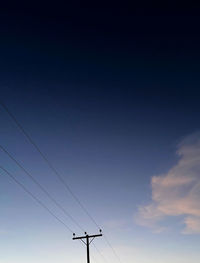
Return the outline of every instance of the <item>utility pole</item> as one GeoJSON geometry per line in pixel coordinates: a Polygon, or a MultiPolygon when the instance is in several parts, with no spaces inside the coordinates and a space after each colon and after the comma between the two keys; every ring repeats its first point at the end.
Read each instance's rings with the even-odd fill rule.
{"type": "Polygon", "coordinates": [[[89,250],[89,246],[94,239],[94,238],[102,236],[101,232],[103,231],[100,229],[100,234],[92,235],[88,235],[86,231],[85,234],[85,236],[75,237],[75,233],[73,233],[73,237],[74,235],[73,240],[81,239],[80,240],[86,245],[87,249],[87,263],[90,263],[90,257],[89,250]],[[83,240],[86,239],[86,242],[83,240]],[[90,239],[91,237],[91,241],[90,239]]]}

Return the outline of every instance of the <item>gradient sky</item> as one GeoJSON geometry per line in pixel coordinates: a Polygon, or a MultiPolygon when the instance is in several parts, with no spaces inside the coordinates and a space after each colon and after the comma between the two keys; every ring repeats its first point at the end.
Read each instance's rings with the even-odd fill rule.
{"type": "MultiPolygon", "coordinates": [[[[200,134],[199,71],[200,45],[198,7],[191,8],[182,6],[175,10],[168,6],[153,7],[149,5],[130,7],[115,6],[99,7],[92,6],[88,7],[76,2],[75,6],[47,5],[36,6],[30,5],[22,7],[13,5],[11,9],[2,8],[0,12],[0,83],[1,99],[7,106],[56,168],[102,228],[119,256],[122,262],[153,263],[198,263],[200,256],[199,246],[200,238],[200,134]]],[[[77,241],[72,241],[72,235],[29,196],[4,173],[0,171],[0,263],[23,263],[86,262],[86,248],[77,241]]],[[[91,234],[97,233],[98,229],[73,199],[1,106],[0,108],[0,142],[66,209],[91,234]]],[[[0,155],[0,165],[7,169],[22,183],[39,198],[78,235],[83,234],[70,219],[66,218],[11,160],[1,150],[0,155]]],[[[102,237],[94,242],[104,256],[107,263],[115,263],[116,259],[102,237]]],[[[104,261],[91,245],[92,262],[99,263],[104,261]]]]}

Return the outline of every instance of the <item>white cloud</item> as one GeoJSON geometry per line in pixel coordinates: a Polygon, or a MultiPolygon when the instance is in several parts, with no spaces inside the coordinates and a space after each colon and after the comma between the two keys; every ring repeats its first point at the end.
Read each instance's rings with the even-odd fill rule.
{"type": "Polygon", "coordinates": [[[199,217],[195,217],[189,216],[185,218],[184,221],[184,222],[186,225],[185,229],[183,231],[184,234],[200,234],[200,221],[199,217]]]}
{"type": "Polygon", "coordinates": [[[159,232],[163,230],[160,226],[159,228],[157,223],[168,217],[183,216],[184,228],[182,233],[189,234],[200,233],[200,133],[195,133],[183,139],[182,141],[178,146],[177,153],[179,157],[178,163],[169,170],[167,174],[152,177],[151,181],[152,193],[152,199],[151,203],[145,206],[140,206],[136,218],[136,222],[141,225],[153,228],[154,230],[159,232]]]}

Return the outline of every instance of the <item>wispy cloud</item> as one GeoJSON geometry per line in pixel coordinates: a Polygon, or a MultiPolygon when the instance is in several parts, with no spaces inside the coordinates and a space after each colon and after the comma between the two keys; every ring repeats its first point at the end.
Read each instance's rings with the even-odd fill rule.
{"type": "Polygon", "coordinates": [[[152,193],[152,200],[147,206],[140,206],[137,214],[135,218],[138,224],[145,226],[150,227],[155,231],[159,232],[163,230],[157,223],[168,217],[184,216],[183,217],[184,228],[181,233],[188,234],[200,233],[200,133],[195,133],[183,139],[181,143],[178,146],[177,153],[179,157],[178,163],[169,170],[167,174],[152,177],[151,181],[152,193]]]}

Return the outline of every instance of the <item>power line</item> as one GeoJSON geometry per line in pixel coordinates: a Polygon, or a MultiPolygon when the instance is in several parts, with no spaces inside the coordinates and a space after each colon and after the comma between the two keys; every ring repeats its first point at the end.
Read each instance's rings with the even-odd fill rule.
{"type": "MultiPolygon", "coordinates": [[[[51,195],[34,177],[14,158],[2,145],[0,145],[0,149],[12,160],[17,164],[17,166],[21,168],[27,176],[29,176],[30,179],[45,193],[51,201],[67,215],[83,232],[84,230],[76,220],[60,205],[51,195]]],[[[97,251],[103,259],[106,263],[107,261],[103,255],[95,245],[93,242],[93,245],[97,251]]],[[[116,254],[113,248],[106,238],[105,236],[105,239],[114,252],[116,256],[116,254]]]]}
{"type": "Polygon", "coordinates": [[[42,190],[54,204],[66,215],[83,231],[85,230],[80,226],[80,225],[63,207],[60,203],[57,202],[55,198],[51,196],[51,195],[30,173],[14,158],[2,145],[0,145],[0,149],[12,160],[16,163],[18,167],[20,167],[27,176],[42,190]]]}
{"type": "MultiPolygon", "coordinates": [[[[92,257],[93,261],[96,261],[96,260],[97,258],[93,256],[95,255],[91,254],[91,259],[92,257]]],[[[98,260],[97,260],[98,263],[100,261],[98,260]]]]}
{"type": "Polygon", "coordinates": [[[105,263],[109,263],[108,262],[104,256],[101,252],[96,246],[93,242],[93,246],[94,246],[96,250],[102,258],[103,259],[105,263]]]}
{"type": "Polygon", "coordinates": [[[39,199],[31,192],[21,183],[9,172],[4,168],[1,165],[0,167],[13,181],[17,184],[29,195],[42,207],[51,215],[59,222],[65,227],[72,233],[74,232],[57,216],[39,199]]]}
{"type": "MultiPolygon", "coordinates": [[[[57,170],[51,163],[38,146],[33,140],[16,118],[10,111],[5,104],[0,101],[0,104],[11,118],[22,132],[28,140],[34,147],[38,152],[49,167],[54,173],[60,181],[64,186],[66,190],[68,190],[72,196],[88,216],[98,229],[100,229],[100,227],[97,223],[95,219],[93,217],[85,207],[80,200],[74,193],[57,170]]],[[[106,242],[112,250],[118,261],[121,263],[121,261],[119,257],[114,249],[106,236],[104,236],[104,238],[106,241],[106,242]]]]}
{"type": "Polygon", "coordinates": [[[30,136],[25,130],[21,124],[20,124],[16,118],[10,111],[5,104],[0,101],[0,104],[12,119],[25,136],[29,141],[35,148],[49,167],[54,173],[63,185],[64,185],[65,189],[67,189],[79,205],[84,211],[96,226],[99,230],[100,228],[100,227],[95,220],[88,211],[77,196],[74,193],[69,186],[62,177],[59,172],[55,168],[44,154],[30,136]]]}
{"type": "MultiPolygon", "coordinates": [[[[121,261],[118,255],[113,247],[109,241],[105,234],[104,233],[103,237],[106,242],[111,249],[114,255],[118,261],[120,263],[121,263],[121,261]]],[[[106,263],[108,262],[106,258],[104,256],[96,246],[93,242],[93,245],[98,253],[100,254],[102,258],[105,262],[106,263]]]]}
{"type": "Polygon", "coordinates": [[[113,247],[106,236],[105,234],[104,237],[104,238],[106,242],[113,252],[113,253],[119,262],[120,263],[121,263],[121,261],[118,255],[113,247]]]}
{"type": "Polygon", "coordinates": [[[100,234],[90,235],[87,234],[87,232],[85,232],[85,236],[76,237],[74,233],[73,236],[73,238],[71,239],[75,240],[79,240],[81,241],[86,245],[87,249],[87,263],[90,263],[90,255],[89,248],[91,243],[96,237],[100,237],[102,236],[101,231],[100,229],[100,234]],[[86,242],[84,241],[85,239],[86,241],[86,242]]]}
{"type": "Polygon", "coordinates": [[[46,205],[31,192],[21,183],[9,172],[3,167],[1,165],[0,168],[1,169],[18,185],[29,195],[42,207],[51,215],[66,228],[69,229],[67,230],[74,234],[74,230],[73,232],[64,222],[49,209],[46,205]]]}

